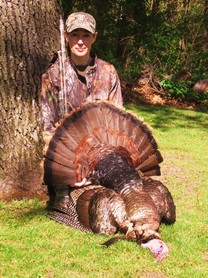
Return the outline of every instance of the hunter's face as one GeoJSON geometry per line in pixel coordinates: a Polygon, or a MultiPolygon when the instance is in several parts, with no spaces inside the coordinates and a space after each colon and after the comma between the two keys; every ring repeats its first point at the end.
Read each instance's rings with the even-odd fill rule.
{"type": "Polygon", "coordinates": [[[90,52],[92,44],[95,42],[97,34],[94,34],[94,35],[88,31],[83,29],[78,29],[66,34],[66,38],[69,44],[70,50],[72,55],[74,55],[78,57],[81,57],[88,56],[90,52]]]}

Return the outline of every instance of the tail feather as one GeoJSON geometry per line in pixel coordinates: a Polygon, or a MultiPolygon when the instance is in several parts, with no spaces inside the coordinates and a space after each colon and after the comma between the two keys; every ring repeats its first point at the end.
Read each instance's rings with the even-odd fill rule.
{"type": "Polygon", "coordinates": [[[46,158],[44,164],[45,162],[44,180],[46,184],[56,184],[56,186],[62,185],[64,185],[62,186],[71,184],[72,185],[77,182],[77,176],[75,170],[68,167],[66,167],[47,158],[46,158]]]}
{"type": "Polygon", "coordinates": [[[50,151],[48,151],[47,156],[51,153],[50,152],[51,151],[54,151],[61,154],[63,157],[67,158],[71,156],[73,156],[73,154],[74,152],[69,149],[66,144],[65,144],[61,141],[59,135],[55,133],[52,139],[49,144],[49,145],[50,151]]]}
{"type": "Polygon", "coordinates": [[[106,128],[102,128],[97,127],[93,128],[93,133],[100,143],[103,143],[108,142],[108,136],[106,130],[106,128]]]}
{"type": "Polygon", "coordinates": [[[51,160],[55,162],[60,165],[74,169],[74,165],[73,165],[72,161],[69,161],[68,157],[65,157],[58,152],[54,150],[50,149],[50,152],[48,152],[47,159],[51,160]]]}
{"type": "Polygon", "coordinates": [[[153,167],[153,168],[148,170],[144,172],[145,176],[149,176],[147,177],[153,176],[157,176],[161,175],[161,171],[159,166],[157,166],[153,167]]]}
{"type": "Polygon", "coordinates": [[[150,156],[156,154],[154,153],[158,152],[154,145],[149,143],[145,146],[143,146],[142,151],[140,155],[141,161],[143,161],[147,160],[150,156]]]}
{"type": "Polygon", "coordinates": [[[150,156],[140,164],[139,165],[136,169],[139,170],[145,174],[149,171],[154,169],[158,169],[159,167],[159,162],[160,164],[163,160],[162,156],[161,156],[160,152],[156,151],[155,153],[150,156]]]}

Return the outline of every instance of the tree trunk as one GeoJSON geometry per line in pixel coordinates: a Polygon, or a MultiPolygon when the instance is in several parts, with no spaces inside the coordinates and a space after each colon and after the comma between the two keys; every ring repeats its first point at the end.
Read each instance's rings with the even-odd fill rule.
{"type": "Polygon", "coordinates": [[[13,1],[1,0],[0,5],[0,11],[1,15],[0,22],[1,29],[0,38],[0,142],[0,199],[7,199],[38,196],[39,197],[44,196],[44,188],[42,185],[42,152],[43,144],[40,123],[40,107],[39,103],[41,75],[52,57],[53,53],[59,49],[59,16],[60,12],[57,0],[44,1],[42,0],[15,0],[13,1]]]}

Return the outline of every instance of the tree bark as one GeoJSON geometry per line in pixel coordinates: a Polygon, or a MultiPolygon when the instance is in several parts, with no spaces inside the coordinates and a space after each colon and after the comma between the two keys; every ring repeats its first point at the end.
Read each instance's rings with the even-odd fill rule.
{"type": "Polygon", "coordinates": [[[42,168],[41,164],[43,157],[42,153],[43,145],[41,128],[40,123],[40,107],[39,103],[40,91],[41,75],[52,57],[54,52],[59,49],[59,16],[60,12],[58,1],[54,0],[47,1],[41,0],[15,0],[13,1],[1,0],[0,5],[0,12],[1,16],[0,21],[1,30],[0,37],[0,141],[0,199],[7,199],[39,196],[40,197],[44,195],[44,188],[42,185],[42,168]]]}

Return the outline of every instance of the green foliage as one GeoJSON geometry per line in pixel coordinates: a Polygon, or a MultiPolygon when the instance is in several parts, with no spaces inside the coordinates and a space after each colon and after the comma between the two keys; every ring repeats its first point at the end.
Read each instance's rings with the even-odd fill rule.
{"type": "Polygon", "coordinates": [[[207,210],[208,187],[207,180],[207,165],[208,149],[205,142],[208,135],[207,123],[208,117],[207,113],[172,108],[152,106],[137,106],[130,103],[126,108],[130,109],[140,117],[153,128],[153,133],[157,140],[164,160],[161,166],[162,174],[159,178],[170,190],[174,198],[177,210],[177,222],[173,225],[161,225],[160,234],[170,248],[170,256],[160,263],[155,263],[151,254],[133,242],[121,241],[107,248],[100,246],[109,236],[95,235],[81,232],[67,227],[51,220],[46,216],[45,202],[33,200],[14,201],[10,203],[0,202],[0,245],[1,257],[0,278],[13,278],[24,277],[29,278],[45,277],[105,278],[158,277],[181,278],[198,277],[203,278],[208,277],[207,260],[207,248],[208,244],[207,229],[208,225],[207,210]]]}
{"type": "MultiPolygon", "coordinates": [[[[62,1],[66,15],[66,13],[82,10],[90,13],[95,16],[97,21],[98,39],[94,45],[94,49],[98,56],[111,62],[116,65],[123,78],[132,78],[139,77],[139,73],[145,64],[149,63],[155,66],[158,72],[163,73],[171,74],[185,68],[189,70],[195,80],[201,79],[207,75],[206,69],[208,68],[207,27],[207,15],[204,14],[204,8],[205,2],[200,0],[182,1],[138,1],[132,0],[104,1],[66,1],[62,1]]],[[[177,94],[186,96],[182,85],[177,85],[177,94]]]]}
{"type": "Polygon", "coordinates": [[[186,81],[186,82],[178,80],[174,80],[167,78],[163,78],[160,83],[161,86],[167,91],[169,96],[180,99],[184,100],[184,99],[197,102],[198,103],[205,101],[203,100],[208,100],[208,93],[198,93],[191,89],[190,87],[191,83],[186,81]]]}
{"type": "Polygon", "coordinates": [[[188,95],[190,90],[187,85],[187,82],[179,81],[172,81],[171,79],[165,78],[160,82],[160,84],[161,86],[168,91],[169,96],[174,97],[180,98],[183,99],[187,98],[188,95]]]}

